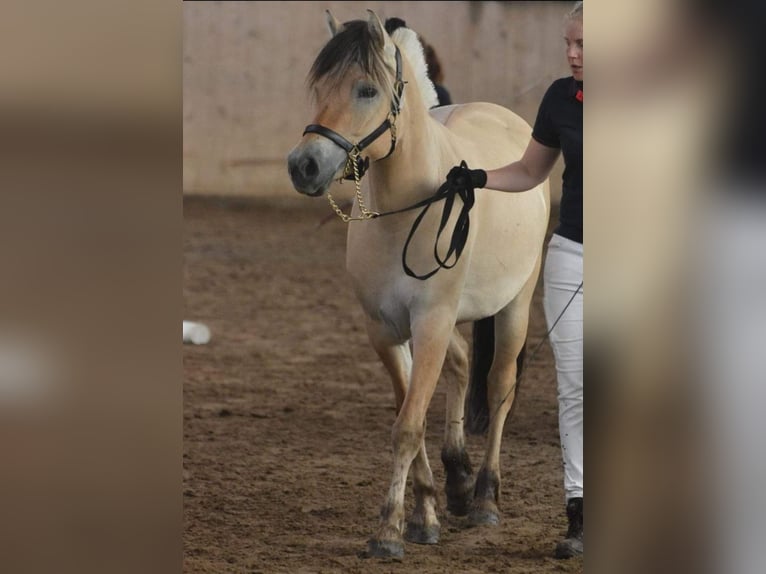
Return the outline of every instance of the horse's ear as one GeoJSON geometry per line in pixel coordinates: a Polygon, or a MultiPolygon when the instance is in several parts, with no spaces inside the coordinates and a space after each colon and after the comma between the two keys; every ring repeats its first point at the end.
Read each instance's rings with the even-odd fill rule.
{"type": "Polygon", "coordinates": [[[344,27],[332,14],[329,10],[326,10],[326,19],[328,27],[332,37],[336,35],[341,32],[344,27]]]}
{"type": "Polygon", "coordinates": [[[387,36],[383,25],[376,13],[369,9],[368,10],[368,27],[371,34],[378,46],[383,47],[387,36]]]}

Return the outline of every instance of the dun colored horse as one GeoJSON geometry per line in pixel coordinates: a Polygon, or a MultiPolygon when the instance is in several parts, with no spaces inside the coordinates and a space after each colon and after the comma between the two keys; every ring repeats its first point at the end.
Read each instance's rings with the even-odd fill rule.
{"type": "Polygon", "coordinates": [[[403,27],[388,35],[377,16],[369,10],[369,18],[340,24],[328,11],[327,18],[332,37],[316,58],[309,75],[309,86],[315,102],[314,120],[288,158],[289,173],[296,191],[311,196],[325,195],[334,180],[353,177],[356,182],[356,202],[349,217],[331,199],[332,207],[349,223],[347,239],[347,270],[364,312],[369,339],[392,379],[398,413],[392,430],[393,474],[382,508],[379,527],[367,545],[370,556],[403,557],[403,539],[422,544],[438,543],[440,527],[436,511],[436,490],[424,443],[426,414],[448,352],[461,375],[450,379],[442,460],[445,467],[447,510],[476,524],[498,523],[499,459],[503,427],[513,400],[526,338],[531,301],[539,273],[550,206],[547,181],[529,192],[512,194],[476,189],[475,203],[457,214],[447,210],[444,223],[438,206],[454,198],[428,204],[452,167],[464,160],[472,168],[493,169],[521,157],[531,135],[530,125],[509,109],[490,103],[471,103],[430,109],[437,102],[417,34],[403,27]],[[464,443],[464,412],[471,365],[468,430],[487,431],[486,453],[475,476],[464,443]],[[449,251],[449,235],[439,231],[461,225],[466,239],[452,264],[434,267],[434,257],[449,251]],[[404,497],[411,468],[416,506],[405,527],[404,497]],[[469,362],[468,345],[456,327],[469,321],[474,324],[474,356],[469,362]],[[407,208],[414,205],[431,206],[427,213],[407,208]],[[364,189],[358,182],[367,173],[364,189]],[[470,207],[470,227],[465,216],[470,207]]]}

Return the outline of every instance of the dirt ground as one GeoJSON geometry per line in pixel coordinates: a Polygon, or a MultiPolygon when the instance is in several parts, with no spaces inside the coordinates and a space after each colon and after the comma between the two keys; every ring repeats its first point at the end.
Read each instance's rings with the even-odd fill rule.
{"type": "MultiPolygon", "coordinates": [[[[184,203],[184,318],[208,323],[213,334],[209,346],[184,346],[184,571],[198,573],[462,573],[582,572],[582,560],[560,562],[551,557],[556,543],[566,530],[556,404],[555,371],[547,342],[528,365],[515,410],[506,425],[502,450],[501,525],[468,529],[464,520],[447,514],[443,492],[444,474],[440,460],[445,404],[445,384],[438,387],[428,414],[427,448],[440,494],[441,542],[435,546],[407,545],[403,562],[379,561],[361,556],[374,529],[390,476],[390,431],[394,418],[393,392],[388,377],[366,339],[361,311],[346,280],[344,265],[345,224],[337,220],[318,225],[330,212],[326,201],[295,197],[287,189],[283,200],[235,200],[187,198],[184,203]]],[[[531,315],[529,349],[535,349],[545,332],[539,283],[531,315]]],[[[468,449],[476,469],[481,459],[484,437],[468,437],[468,449]]],[[[407,503],[411,509],[412,495],[408,488],[407,503]]]]}

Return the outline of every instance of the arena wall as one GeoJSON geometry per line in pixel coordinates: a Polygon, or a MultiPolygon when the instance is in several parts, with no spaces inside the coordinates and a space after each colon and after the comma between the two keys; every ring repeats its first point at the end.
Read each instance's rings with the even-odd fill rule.
{"type": "MultiPolygon", "coordinates": [[[[443,64],[446,85],[455,102],[489,101],[510,107],[531,123],[547,86],[555,79],[568,75],[561,25],[572,2],[423,2],[419,1],[327,2],[257,2],[188,2],[183,4],[183,97],[184,155],[183,180],[185,194],[257,195],[266,196],[293,192],[286,171],[285,159],[311,117],[304,80],[314,58],[329,37],[323,14],[327,8],[341,21],[366,17],[367,7],[383,18],[398,16],[434,46],[443,64]]],[[[551,177],[551,190],[554,203],[560,198],[561,160],[551,177]]]]}

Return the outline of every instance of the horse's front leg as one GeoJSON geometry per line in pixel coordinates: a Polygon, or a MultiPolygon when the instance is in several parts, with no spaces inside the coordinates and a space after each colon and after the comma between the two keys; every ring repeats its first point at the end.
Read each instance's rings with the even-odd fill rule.
{"type": "Polygon", "coordinates": [[[438,543],[440,526],[436,514],[436,492],[425,448],[425,416],[437,382],[445,356],[450,334],[449,322],[440,320],[435,322],[421,321],[421,329],[413,329],[413,345],[414,357],[410,379],[402,375],[406,372],[406,345],[386,345],[384,340],[379,338],[373,344],[390,373],[394,382],[398,412],[392,431],[393,455],[394,460],[393,475],[388,494],[381,509],[381,523],[375,535],[369,542],[368,551],[370,556],[402,558],[404,551],[402,539],[404,520],[404,498],[408,473],[412,464],[415,508],[407,526],[406,538],[412,542],[430,544],[438,543]]]}

